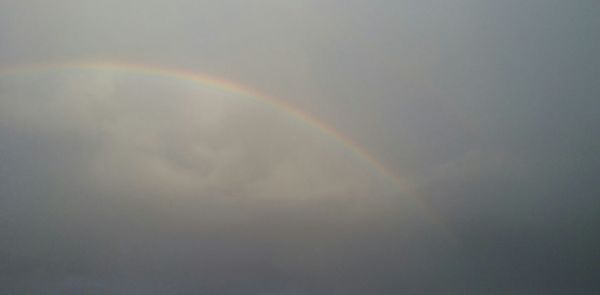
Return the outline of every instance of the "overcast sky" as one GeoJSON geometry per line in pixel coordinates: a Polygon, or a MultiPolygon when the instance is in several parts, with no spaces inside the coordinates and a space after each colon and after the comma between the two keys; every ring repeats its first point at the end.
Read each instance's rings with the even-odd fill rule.
{"type": "Polygon", "coordinates": [[[252,295],[409,294],[600,294],[600,155],[600,2],[593,0],[476,1],[472,0],[326,1],[184,1],[86,0],[28,1],[0,1],[0,294],[211,294],[252,295]],[[267,102],[200,83],[123,69],[74,66],[15,71],[10,68],[39,63],[65,64],[79,61],[126,63],[197,72],[258,91],[319,119],[378,160],[377,164],[313,124],[267,102]]]}

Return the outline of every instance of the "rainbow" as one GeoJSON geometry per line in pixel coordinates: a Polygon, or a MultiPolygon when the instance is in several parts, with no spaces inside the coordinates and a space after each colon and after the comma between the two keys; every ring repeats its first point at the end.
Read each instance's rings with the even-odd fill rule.
{"type": "Polygon", "coordinates": [[[324,121],[282,100],[276,99],[245,86],[240,85],[230,81],[195,72],[189,70],[124,62],[102,61],[70,61],[57,63],[38,63],[12,66],[0,68],[0,76],[13,75],[47,70],[66,69],[80,69],[114,71],[156,77],[160,77],[192,82],[212,89],[255,99],[299,121],[316,129],[324,135],[334,139],[356,156],[366,162],[389,181],[402,193],[412,198],[421,211],[435,224],[439,226],[451,240],[455,241],[454,236],[436,214],[418,197],[415,189],[412,184],[399,174],[382,163],[375,156],[362,146],[338,131],[324,121]]]}

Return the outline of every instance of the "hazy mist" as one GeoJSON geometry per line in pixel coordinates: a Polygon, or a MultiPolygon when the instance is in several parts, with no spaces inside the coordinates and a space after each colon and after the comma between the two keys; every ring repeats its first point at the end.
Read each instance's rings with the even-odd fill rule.
{"type": "Polygon", "coordinates": [[[600,188],[598,184],[600,161],[600,3],[592,0],[473,1],[469,0],[385,1],[66,1],[0,1],[0,294],[229,294],[236,295],[407,294],[594,294],[600,292],[600,188]],[[34,64],[73,64],[81,61],[144,65],[195,72],[253,89],[326,123],[326,127],[302,118],[264,99],[188,80],[126,69],[77,66],[25,67],[34,64]],[[348,139],[335,138],[328,128],[348,139]]]}

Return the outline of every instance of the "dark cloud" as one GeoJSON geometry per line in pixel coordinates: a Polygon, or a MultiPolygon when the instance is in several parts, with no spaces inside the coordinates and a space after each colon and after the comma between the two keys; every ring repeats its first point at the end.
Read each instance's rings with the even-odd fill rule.
{"type": "Polygon", "coordinates": [[[598,229],[600,215],[596,126],[600,125],[600,72],[599,5],[594,1],[431,1],[344,1],[252,1],[217,3],[198,1],[29,1],[5,1],[0,4],[0,65],[83,59],[126,61],[186,68],[246,84],[294,104],[324,120],[361,144],[413,186],[417,194],[409,196],[339,142],[262,102],[180,81],[116,71],[70,68],[0,75],[0,292],[4,294],[255,294],[259,295],[350,294],[591,294],[600,292],[597,276],[600,265],[598,229]],[[431,208],[423,212],[415,197],[431,208]]]}

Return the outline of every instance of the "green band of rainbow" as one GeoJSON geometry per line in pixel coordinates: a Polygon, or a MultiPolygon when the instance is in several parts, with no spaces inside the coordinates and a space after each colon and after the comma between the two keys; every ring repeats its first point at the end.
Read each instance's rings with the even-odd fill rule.
{"type": "Polygon", "coordinates": [[[388,168],[367,150],[357,143],[341,133],[322,120],[286,102],[263,94],[250,88],[229,81],[182,69],[123,62],[101,61],[69,61],[71,62],[27,64],[0,68],[0,76],[57,69],[78,69],[105,70],[161,77],[192,82],[210,88],[255,99],[316,129],[326,136],[333,138],[357,157],[365,161],[393,184],[402,193],[413,199],[419,208],[430,220],[441,228],[451,240],[455,240],[445,224],[417,195],[411,183],[394,171],[388,168]]]}

